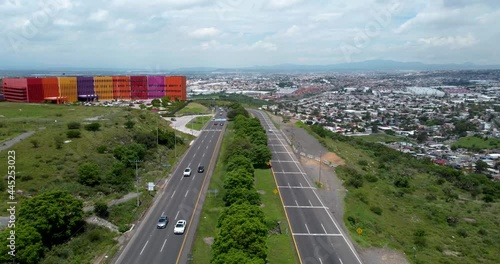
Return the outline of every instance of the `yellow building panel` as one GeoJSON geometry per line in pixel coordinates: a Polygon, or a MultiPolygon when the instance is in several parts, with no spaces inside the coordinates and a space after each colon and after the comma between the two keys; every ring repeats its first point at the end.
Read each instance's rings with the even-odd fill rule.
{"type": "Polygon", "coordinates": [[[59,91],[59,95],[62,97],[66,97],[67,102],[77,102],[78,100],[77,87],[77,78],[75,77],[57,77],[58,79],[59,91]]]}
{"type": "Polygon", "coordinates": [[[113,100],[113,78],[110,76],[95,76],[94,79],[94,88],[95,92],[98,96],[99,101],[104,100],[113,100]]]}

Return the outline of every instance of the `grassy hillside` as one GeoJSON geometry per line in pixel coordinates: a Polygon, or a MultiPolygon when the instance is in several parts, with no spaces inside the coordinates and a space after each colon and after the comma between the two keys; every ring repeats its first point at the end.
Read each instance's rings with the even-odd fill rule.
{"type": "MultiPolygon", "coordinates": [[[[174,135],[166,120],[160,119],[158,115],[150,111],[115,107],[94,107],[59,105],[18,104],[4,102],[0,103],[1,113],[4,117],[0,118],[0,131],[4,139],[13,137],[25,131],[37,131],[34,135],[17,143],[9,149],[0,152],[0,160],[7,161],[7,151],[13,150],[16,154],[16,173],[15,200],[22,206],[24,200],[49,190],[63,190],[84,201],[84,206],[91,206],[98,201],[105,202],[119,198],[130,192],[135,192],[135,168],[129,164],[121,169],[116,176],[110,176],[117,171],[116,163],[120,163],[114,155],[114,149],[119,146],[128,146],[132,143],[143,143],[147,145],[146,152],[138,171],[139,179],[141,206],[137,209],[134,201],[110,208],[108,220],[121,228],[136,220],[136,215],[141,215],[151,203],[152,197],[146,189],[146,182],[155,182],[166,177],[175,163],[174,150],[163,145],[156,146],[156,129],[174,135]],[[80,184],[79,166],[85,163],[97,164],[98,170],[96,176],[100,179],[100,183],[93,186],[80,184]],[[72,130],[80,132],[80,138],[68,138],[68,126],[71,122],[80,124],[80,128],[72,130]],[[99,131],[92,132],[85,129],[85,124],[100,123],[99,131]],[[106,180],[114,177],[114,183],[106,180]]],[[[107,231],[98,231],[93,227],[86,228],[84,233],[72,239],[70,243],[57,246],[47,253],[47,258],[44,263],[90,263],[92,259],[110,250],[115,243],[111,238],[117,235],[107,231]],[[85,250],[81,250],[80,245],[85,245],[85,250]]],[[[177,154],[179,158],[188,147],[187,143],[193,137],[177,132],[177,154]]],[[[6,180],[0,183],[0,199],[7,201],[6,180]]],[[[0,204],[1,215],[7,215],[6,203],[0,204]]]]}
{"type": "Polygon", "coordinates": [[[369,143],[359,138],[348,138],[336,135],[326,134],[322,138],[309,127],[305,128],[314,135],[331,151],[336,153],[346,161],[346,165],[337,168],[337,173],[343,180],[348,190],[345,200],[345,210],[344,221],[353,238],[363,247],[388,247],[403,251],[412,263],[500,263],[500,233],[498,216],[500,212],[500,186],[481,175],[469,175],[459,176],[456,171],[441,167],[424,160],[418,160],[386,148],[378,144],[369,143]],[[364,231],[360,236],[356,231],[359,227],[364,231]],[[496,199],[484,199],[490,196],[496,199]]]}
{"type": "Polygon", "coordinates": [[[473,136],[469,137],[465,137],[461,138],[451,146],[458,148],[463,148],[472,150],[491,149],[500,148],[500,141],[499,139],[491,138],[489,139],[480,137],[473,136]]]}

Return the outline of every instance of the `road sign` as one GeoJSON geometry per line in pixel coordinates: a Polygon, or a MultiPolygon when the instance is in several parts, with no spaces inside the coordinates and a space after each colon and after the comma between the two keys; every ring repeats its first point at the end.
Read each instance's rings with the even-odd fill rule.
{"type": "Polygon", "coordinates": [[[361,235],[363,231],[361,228],[359,228],[356,230],[359,235],[361,235]]]}
{"type": "Polygon", "coordinates": [[[278,190],[276,189],[274,189],[273,192],[276,196],[278,194],[278,190]]]}
{"type": "Polygon", "coordinates": [[[148,191],[154,191],[155,184],[153,183],[155,182],[148,182],[148,191]]]}

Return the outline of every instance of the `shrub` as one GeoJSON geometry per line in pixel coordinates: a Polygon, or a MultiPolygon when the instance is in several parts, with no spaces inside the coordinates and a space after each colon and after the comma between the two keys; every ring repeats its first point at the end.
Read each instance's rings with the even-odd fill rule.
{"type": "Polygon", "coordinates": [[[68,129],[80,129],[81,125],[79,122],[71,122],[67,124],[68,129]]]}
{"type": "Polygon", "coordinates": [[[93,122],[95,123],[91,123],[84,126],[85,130],[95,132],[100,130],[101,124],[99,123],[93,122]]]}
{"type": "Polygon", "coordinates": [[[102,154],[106,152],[107,151],[107,147],[105,145],[101,145],[97,147],[97,152],[100,154],[102,154]]]}
{"type": "Polygon", "coordinates": [[[457,231],[458,235],[459,235],[464,238],[468,237],[468,234],[466,230],[464,229],[460,229],[457,231]]]}
{"type": "Polygon", "coordinates": [[[358,163],[360,166],[367,166],[368,164],[369,163],[365,160],[359,160],[358,163]]]}
{"type": "Polygon", "coordinates": [[[61,149],[64,143],[64,139],[60,136],[55,136],[54,138],[56,149],[61,149]]]}
{"type": "Polygon", "coordinates": [[[372,174],[368,174],[363,177],[369,182],[373,182],[372,183],[379,181],[378,180],[377,176],[376,176],[372,174]]]}
{"type": "Polygon", "coordinates": [[[94,211],[96,215],[102,218],[106,218],[109,215],[108,206],[105,202],[101,201],[97,202],[96,202],[94,207],[94,211]]]}
{"type": "Polygon", "coordinates": [[[33,139],[29,142],[32,144],[33,148],[38,148],[39,146],[39,141],[37,139],[33,139]]]}
{"type": "Polygon", "coordinates": [[[351,186],[355,188],[359,188],[363,186],[363,179],[362,177],[350,176],[346,182],[347,187],[348,186],[351,186]]]}
{"type": "Polygon", "coordinates": [[[426,235],[425,230],[419,229],[417,229],[414,234],[414,242],[416,246],[421,247],[425,247],[427,246],[426,235]]]}
{"type": "Polygon", "coordinates": [[[135,126],[135,122],[133,122],[133,121],[129,119],[129,120],[124,123],[126,124],[124,124],[127,129],[131,129],[135,126]]]}
{"type": "Polygon", "coordinates": [[[67,137],[71,139],[72,138],[80,138],[81,136],[81,132],[78,130],[70,130],[66,132],[67,137]]]}
{"type": "Polygon", "coordinates": [[[383,210],[379,207],[375,206],[371,206],[373,207],[370,207],[370,210],[374,213],[378,215],[381,215],[383,210]]]}

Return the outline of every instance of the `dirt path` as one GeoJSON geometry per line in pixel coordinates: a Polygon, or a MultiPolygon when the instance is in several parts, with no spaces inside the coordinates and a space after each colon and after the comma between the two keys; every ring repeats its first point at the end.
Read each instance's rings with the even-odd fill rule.
{"type": "Polygon", "coordinates": [[[4,150],[8,149],[15,145],[17,143],[29,137],[35,133],[35,131],[30,131],[23,133],[11,139],[6,140],[1,143],[0,148],[0,152],[4,150]]]}

